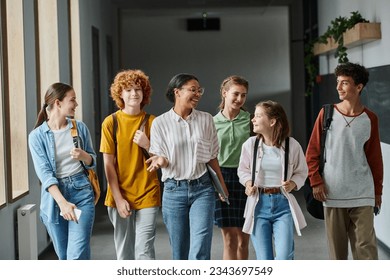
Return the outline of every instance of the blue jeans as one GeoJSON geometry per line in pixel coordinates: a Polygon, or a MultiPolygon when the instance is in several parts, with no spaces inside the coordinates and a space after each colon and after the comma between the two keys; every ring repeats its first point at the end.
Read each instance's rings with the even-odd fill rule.
{"type": "MultiPolygon", "coordinates": [[[[90,242],[95,215],[94,196],[93,190],[87,177],[84,172],[68,177],[59,179],[59,188],[66,200],[76,205],[82,212],[78,223],[66,220],[61,216],[58,224],[50,223],[47,221],[47,217],[43,214],[41,214],[41,219],[47,229],[48,233],[52,240],[55,251],[60,260],[80,259],[87,260],[91,258],[90,242]]],[[[56,205],[58,216],[60,211],[58,206],[56,205]]]]}
{"type": "Polygon", "coordinates": [[[172,249],[173,260],[209,260],[211,255],[211,249],[215,203],[215,192],[207,171],[206,173],[196,180],[186,180],[178,181],[171,179],[167,179],[164,183],[164,188],[162,206],[163,219],[167,229],[172,249]]]}
{"type": "Polygon", "coordinates": [[[256,206],[254,216],[254,226],[251,238],[256,254],[257,260],[271,260],[275,259],[280,260],[292,260],[294,257],[294,225],[291,212],[287,198],[282,194],[260,194],[259,201],[256,206]],[[274,244],[275,250],[273,250],[273,242],[274,244]]]}

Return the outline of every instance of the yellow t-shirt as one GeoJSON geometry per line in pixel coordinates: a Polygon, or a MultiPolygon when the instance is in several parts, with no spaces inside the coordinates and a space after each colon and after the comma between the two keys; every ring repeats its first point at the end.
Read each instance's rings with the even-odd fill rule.
{"type": "MultiPolygon", "coordinates": [[[[139,115],[129,115],[119,110],[116,113],[118,122],[116,135],[117,143],[117,147],[116,169],[118,176],[118,182],[123,197],[129,202],[132,209],[141,209],[150,207],[161,206],[160,186],[156,172],[148,172],[145,158],[140,147],[133,142],[133,138],[146,114],[143,110],[139,115]]],[[[113,117],[109,114],[102,123],[102,134],[100,148],[100,152],[110,154],[115,154],[115,147],[113,135],[113,117]]],[[[105,205],[111,207],[116,207],[114,199],[109,184],[105,200],[105,205]]],[[[148,120],[145,126],[145,133],[150,140],[150,128],[155,116],[151,115],[148,120]]]]}

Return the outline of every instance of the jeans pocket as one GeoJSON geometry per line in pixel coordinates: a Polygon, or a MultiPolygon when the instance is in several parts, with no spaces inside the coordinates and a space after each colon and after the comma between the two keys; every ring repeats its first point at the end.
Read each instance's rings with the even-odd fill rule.
{"type": "Polygon", "coordinates": [[[73,182],[73,188],[77,190],[79,190],[87,188],[91,188],[91,185],[89,180],[87,176],[81,176],[77,177],[73,182]]]}
{"type": "Polygon", "coordinates": [[[167,192],[174,192],[178,187],[178,185],[176,181],[174,180],[169,179],[164,182],[164,191],[167,192]]]}

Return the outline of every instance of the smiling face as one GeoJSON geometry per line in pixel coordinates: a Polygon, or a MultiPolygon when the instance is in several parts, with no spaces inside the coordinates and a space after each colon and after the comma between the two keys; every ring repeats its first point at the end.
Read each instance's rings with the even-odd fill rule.
{"type": "Polygon", "coordinates": [[[275,123],[275,119],[270,119],[267,115],[264,110],[262,106],[256,106],[256,107],[253,119],[252,117],[253,128],[253,132],[257,134],[268,135],[272,135],[273,130],[274,128],[273,127],[275,123]]]}
{"type": "Polygon", "coordinates": [[[62,115],[69,117],[74,117],[75,115],[75,111],[78,104],[76,100],[76,95],[74,90],[73,89],[68,91],[62,101],[60,101],[58,100],[59,109],[62,115]]]}
{"type": "Polygon", "coordinates": [[[121,97],[123,100],[126,109],[127,108],[131,108],[140,109],[143,98],[143,92],[141,87],[136,85],[133,86],[122,90],[121,97]]]}
{"type": "Polygon", "coordinates": [[[352,101],[358,98],[363,87],[363,85],[361,84],[356,85],[352,77],[346,76],[338,76],[337,79],[337,85],[336,89],[337,89],[339,95],[339,99],[344,101],[345,100],[352,101]]]}
{"type": "Polygon", "coordinates": [[[200,86],[198,81],[196,80],[191,80],[186,83],[180,88],[176,88],[175,91],[175,107],[178,106],[182,108],[182,109],[186,109],[190,110],[196,108],[197,105],[200,100],[203,93],[203,89],[200,86]]]}
{"type": "Polygon", "coordinates": [[[230,86],[228,90],[222,92],[222,96],[224,97],[225,101],[225,105],[226,109],[235,111],[239,111],[244,104],[246,100],[247,94],[247,88],[242,85],[234,84],[230,86]]]}

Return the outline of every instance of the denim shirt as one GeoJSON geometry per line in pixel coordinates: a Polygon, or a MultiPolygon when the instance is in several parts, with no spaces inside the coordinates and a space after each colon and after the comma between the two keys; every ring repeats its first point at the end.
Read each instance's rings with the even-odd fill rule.
{"type": "MultiPolygon", "coordinates": [[[[47,216],[49,222],[58,223],[59,215],[59,208],[52,196],[48,191],[48,188],[53,185],[58,185],[58,181],[56,177],[55,148],[55,141],[53,132],[50,129],[47,122],[43,122],[40,126],[34,129],[29,135],[29,146],[36,173],[42,185],[41,192],[41,202],[40,206],[41,214],[47,216]]],[[[77,125],[79,140],[81,144],[81,148],[89,154],[90,154],[93,160],[90,166],[85,165],[87,169],[95,168],[96,164],[96,154],[93,148],[90,134],[86,125],[82,121],[77,121],[77,125]]],[[[72,127],[72,122],[68,118],[68,128],[72,127]]]]}

